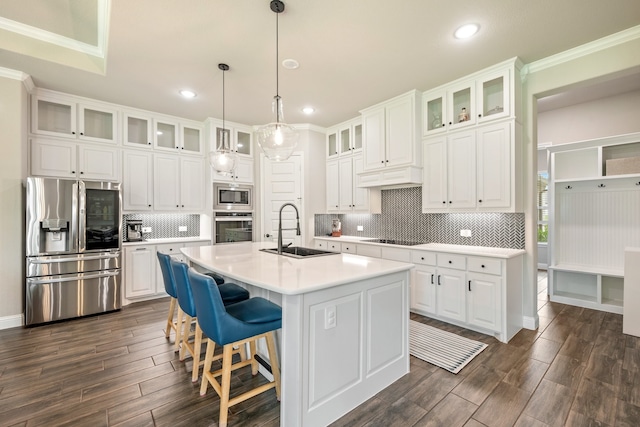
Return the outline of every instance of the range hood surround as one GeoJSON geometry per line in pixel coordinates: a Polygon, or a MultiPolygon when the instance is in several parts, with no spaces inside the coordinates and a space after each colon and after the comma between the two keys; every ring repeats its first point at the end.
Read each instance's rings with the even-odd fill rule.
{"type": "Polygon", "coordinates": [[[357,175],[358,182],[357,186],[361,188],[381,188],[385,189],[406,187],[421,186],[423,178],[422,173],[422,168],[414,166],[401,166],[403,167],[387,168],[381,170],[362,172],[357,175]]]}

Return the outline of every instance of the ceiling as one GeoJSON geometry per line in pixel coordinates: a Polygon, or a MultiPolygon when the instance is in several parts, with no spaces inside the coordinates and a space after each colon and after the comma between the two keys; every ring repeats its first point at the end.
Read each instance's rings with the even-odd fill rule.
{"type": "MultiPolygon", "coordinates": [[[[231,66],[225,75],[225,119],[253,125],[272,122],[271,102],[276,92],[276,14],[269,9],[269,0],[0,0],[0,66],[30,74],[36,86],[201,121],[208,117],[222,118],[222,73],[216,64],[223,62],[231,66]],[[189,100],[181,98],[177,91],[188,87],[199,95],[189,100]]],[[[289,123],[309,123],[326,127],[357,116],[359,110],[412,89],[426,90],[516,56],[529,63],[640,24],[640,2],[636,0],[616,0],[615,5],[599,0],[483,0],[456,2],[441,0],[407,0],[394,2],[379,0],[285,0],[286,11],[279,15],[279,60],[293,58],[301,64],[295,71],[279,67],[279,92],[284,102],[284,120],[289,123]],[[475,39],[458,41],[452,35],[459,24],[477,22],[481,28],[475,39]],[[307,117],[300,109],[310,104],[317,110],[307,117]]],[[[638,85],[640,77],[625,82],[638,85]]]]}

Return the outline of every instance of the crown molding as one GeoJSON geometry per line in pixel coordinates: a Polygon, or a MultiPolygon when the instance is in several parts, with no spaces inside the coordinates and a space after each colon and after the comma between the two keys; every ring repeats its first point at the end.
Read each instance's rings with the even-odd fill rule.
{"type": "Polygon", "coordinates": [[[537,72],[568,62],[591,54],[600,51],[640,38],[640,25],[633,27],[588,43],[542,59],[525,65],[522,70],[522,76],[537,72]]]}
{"type": "Polygon", "coordinates": [[[29,93],[31,93],[35,89],[35,85],[32,80],[31,76],[21,71],[0,67],[0,77],[16,80],[22,81],[22,82],[29,93]]]}

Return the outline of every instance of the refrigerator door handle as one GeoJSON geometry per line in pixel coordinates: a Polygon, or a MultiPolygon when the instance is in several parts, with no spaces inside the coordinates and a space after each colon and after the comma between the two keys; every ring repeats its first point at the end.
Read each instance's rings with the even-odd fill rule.
{"type": "Polygon", "coordinates": [[[86,261],[106,259],[112,259],[120,257],[119,253],[114,253],[112,254],[102,255],[88,256],[74,257],[70,257],[50,259],[34,259],[30,260],[30,263],[35,264],[57,264],[63,262],[71,262],[86,261]]]}
{"type": "Polygon", "coordinates": [[[74,281],[94,279],[106,277],[111,277],[119,275],[121,271],[107,271],[102,273],[94,274],[74,275],[71,277],[62,277],[46,279],[27,279],[29,284],[44,284],[55,283],[70,282],[74,281]]]}
{"type": "Polygon", "coordinates": [[[78,189],[77,193],[76,205],[74,211],[78,213],[77,221],[78,231],[78,252],[83,253],[86,249],[86,187],[84,181],[77,181],[78,189]]]}
{"type": "Polygon", "coordinates": [[[72,207],[72,220],[70,226],[70,247],[71,245],[70,252],[75,253],[79,252],[78,237],[79,237],[78,222],[79,221],[78,214],[79,209],[78,190],[79,186],[77,181],[72,184],[72,201],[71,199],[72,207]]]}

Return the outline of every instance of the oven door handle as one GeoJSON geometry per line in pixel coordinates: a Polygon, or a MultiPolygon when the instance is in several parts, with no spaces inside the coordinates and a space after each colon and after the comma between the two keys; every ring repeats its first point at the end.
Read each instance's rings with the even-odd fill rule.
{"type": "Polygon", "coordinates": [[[252,221],[252,217],[219,217],[221,218],[216,217],[215,220],[217,222],[228,222],[247,221],[252,221]]]}
{"type": "Polygon", "coordinates": [[[27,281],[30,284],[39,284],[58,283],[92,279],[116,276],[120,274],[120,271],[108,271],[95,274],[78,274],[71,277],[68,276],[55,278],[45,279],[38,279],[28,278],[27,281]]]}

